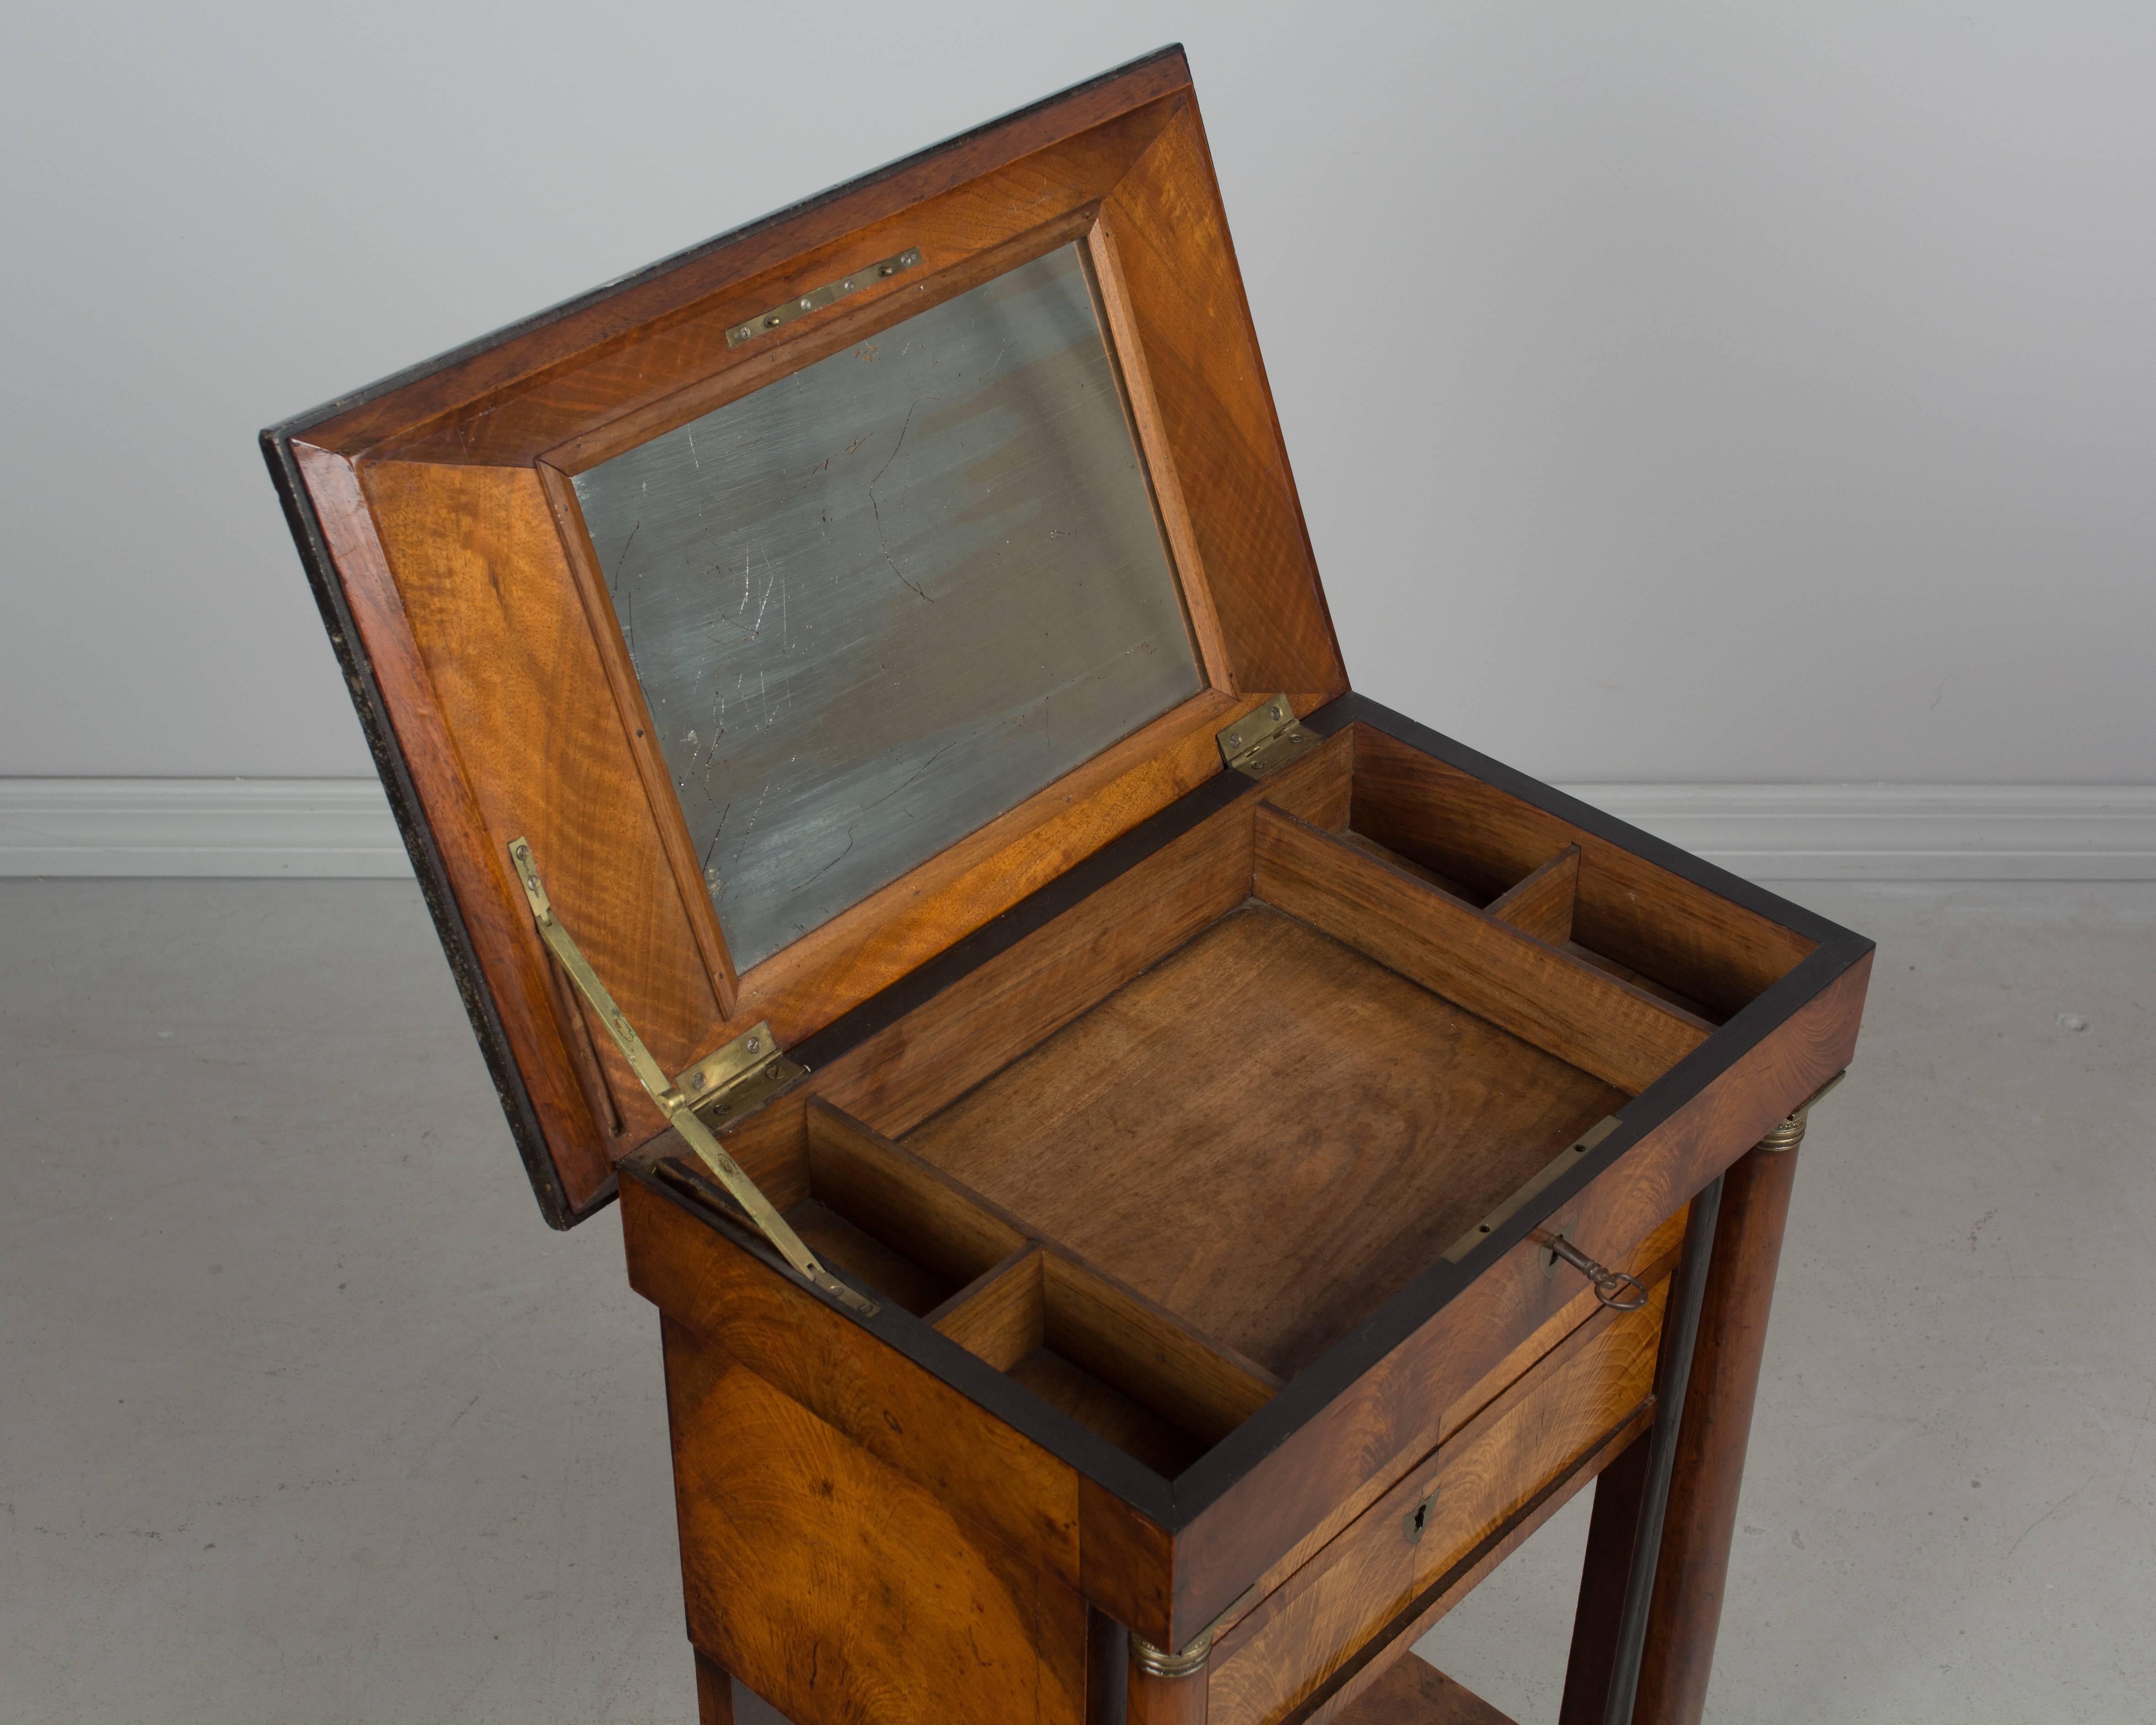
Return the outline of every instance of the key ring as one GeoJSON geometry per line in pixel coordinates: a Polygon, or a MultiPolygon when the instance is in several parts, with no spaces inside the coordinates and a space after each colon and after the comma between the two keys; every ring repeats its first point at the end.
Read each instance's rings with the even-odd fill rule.
{"type": "Polygon", "coordinates": [[[1626,1312],[1639,1311],[1647,1304],[1650,1296],[1645,1286],[1630,1274],[1612,1271],[1587,1255],[1561,1235],[1551,1235],[1540,1242],[1553,1256],[1577,1270],[1590,1281],[1600,1304],[1615,1312],[1626,1312]],[[1622,1298],[1617,1296],[1627,1283],[1634,1290],[1635,1297],[1622,1298]]]}

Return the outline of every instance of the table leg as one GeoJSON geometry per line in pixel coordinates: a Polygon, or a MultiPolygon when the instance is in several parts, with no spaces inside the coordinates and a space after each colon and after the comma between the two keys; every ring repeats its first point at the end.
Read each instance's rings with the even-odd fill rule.
{"type": "Polygon", "coordinates": [[[1645,1432],[1598,1476],[1558,1725],[1605,1725],[1610,1683],[1617,1656],[1621,1617],[1649,1477],[1650,1440],[1645,1432]]]}
{"type": "Polygon", "coordinates": [[[735,1712],[732,1703],[732,1679],[731,1674],[708,1656],[699,1648],[695,1652],[700,1725],[734,1725],[735,1712]]]}
{"type": "Polygon", "coordinates": [[[1097,1609],[1088,1606],[1087,1725],[1125,1725],[1128,1707],[1129,1664],[1129,1631],[1097,1609]]]}
{"type": "Polygon", "coordinates": [[[1686,1400],[1711,1277],[1724,1178],[1717,1175],[1690,1203],[1681,1259],[1670,1288],[1660,1340],[1654,1384],[1655,1420],[1642,1441],[1636,1484],[1624,1474],[1605,1502],[1598,1486],[1596,1524],[1601,1537],[1590,1545],[1561,1715],[1566,1725],[1631,1725],[1642,1654],[1647,1640],[1663,1525],[1679,1450],[1677,1425],[1686,1400]]]}
{"type": "Polygon", "coordinates": [[[1805,1115],[1799,1110],[1727,1172],[1700,1331],[1684,1406],[1632,1725],[1700,1725],[1724,1594],[1741,1481],[1774,1288],[1805,1115]]]}
{"type": "Polygon", "coordinates": [[[1127,1725],[1205,1725],[1208,1713],[1208,1676],[1205,1667],[1210,1651],[1210,1635],[1178,1653],[1166,1654],[1131,1634],[1128,1640],[1127,1725]]]}

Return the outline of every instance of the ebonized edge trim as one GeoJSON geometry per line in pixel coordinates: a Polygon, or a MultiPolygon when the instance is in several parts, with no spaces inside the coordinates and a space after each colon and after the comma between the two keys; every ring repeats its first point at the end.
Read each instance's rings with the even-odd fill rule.
{"type": "Polygon", "coordinates": [[[611,1175],[582,1209],[571,1206],[482,971],[459,906],[368,660],[362,649],[341,580],[284,427],[262,431],[259,443],[311,589],[423,895],[543,1217],[552,1229],[567,1230],[606,1206],[616,1195],[611,1175]]]}

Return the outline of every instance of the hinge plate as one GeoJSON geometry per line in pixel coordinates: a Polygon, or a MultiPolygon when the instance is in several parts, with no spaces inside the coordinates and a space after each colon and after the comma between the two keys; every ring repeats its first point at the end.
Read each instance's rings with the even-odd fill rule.
{"type": "Polygon", "coordinates": [[[767,1020],[761,1021],[675,1078],[675,1087],[706,1122],[715,1127],[746,1115],[806,1073],[808,1069],[778,1050],[767,1020]]]}
{"type": "Polygon", "coordinates": [[[726,332],[729,349],[807,314],[822,309],[868,286],[919,265],[922,256],[918,247],[913,247],[769,308],[726,332]]]}
{"type": "Polygon", "coordinates": [[[1215,734],[1226,767],[1260,778],[1296,758],[1322,739],[1300,724],[1286,695],[1281,693],[1215,734]]]}

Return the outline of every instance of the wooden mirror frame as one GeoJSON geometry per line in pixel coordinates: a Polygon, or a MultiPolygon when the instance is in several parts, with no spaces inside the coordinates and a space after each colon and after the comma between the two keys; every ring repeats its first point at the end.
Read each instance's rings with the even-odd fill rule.
{"type": "Polygon", "coordinates": [[[611,1198],[614,1161],[661,1130],[664,1122],[541,944],[506,854],[511,839],[528,836],[560,913],[664,1066],[679,1071],[762,1019],[787,1047],[862,1004],[1222,769],[1216,732],[1276,691],[1307,713],[1348,688],[1281,435],[1183,54],[1169,49],[733,233],[263,434],[318,598],[547,1219],[570,1226],[611,1198]],[[733,967],[574,501],[574,474],[1055,248],[1083,249],[1204,668],[1201,693],[742,974],[733,967]],[[726,331],[773,305],[910,246],[923,265],[735,347],[726,331]]]}

